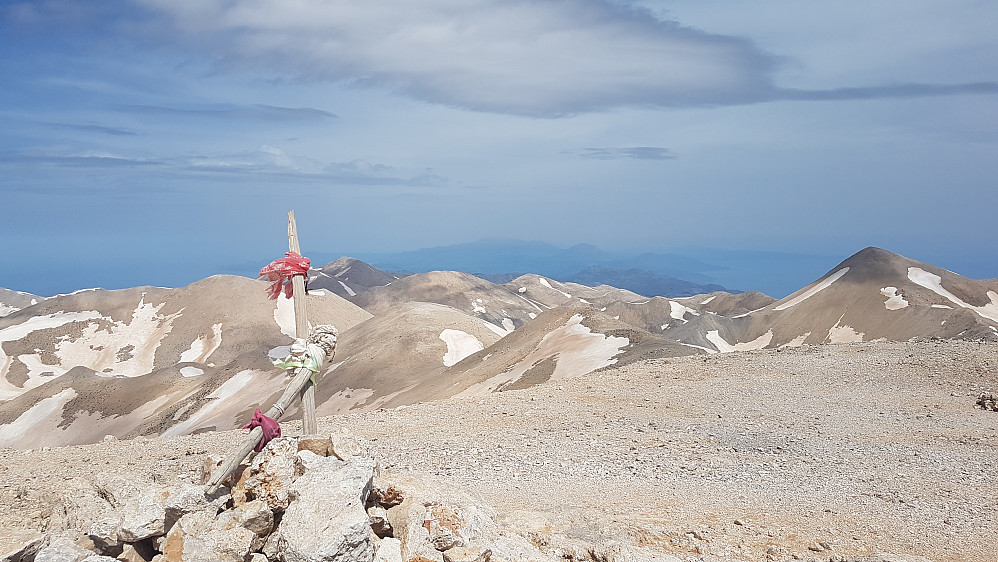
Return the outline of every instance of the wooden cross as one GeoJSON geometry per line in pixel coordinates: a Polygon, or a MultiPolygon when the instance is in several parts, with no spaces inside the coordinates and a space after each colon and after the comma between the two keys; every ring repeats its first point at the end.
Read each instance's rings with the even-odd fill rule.
{"type": "MultiPolygon", "coordinates": [[[[296,338],[306,339],[309,335],[309,326],[307,314],[307,296],[305,290],[305,275],[296,275],[292,277],[293,289],[293,297],[296,327],[296,338]]],[[[315,410],[315,386],[310,378],[306,383],[300,394],[302,411],[303,435],[313,435],[317,433],[317,424],[315,410]]],[[[301,255],[300,247],[293,209],[288,214],[288,226],[289,250],[301,255]]]]}
{"type": "MultiPolygon", "coordinates": [[[[300,397],[303,415],[303,435],[313,435],[318,432],[315,411],[315,389],[312,378],[315,374],[306,367],[300,367],[295,370],[291,381],[279,400],[264,415],[278,421],[296,397],[300,397]]],[[[255,427],[240,448],[226,459],[220,467],[215,470],[207,483],[208,494],[213,493],[250,453],[263,436],[261,427],[255,427]]],[[[296,337],[304,339],[308,337],[309,333],[306,304],[305,275],[296,275],[292,278],[296,328],[296,337]]],[[[288,215],[289,249],[301,255],[293,209],[288,215]]]]}

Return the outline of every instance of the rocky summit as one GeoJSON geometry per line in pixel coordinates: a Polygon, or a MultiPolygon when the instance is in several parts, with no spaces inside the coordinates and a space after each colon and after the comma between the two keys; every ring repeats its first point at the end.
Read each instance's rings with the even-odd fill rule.
{"type": "Polygon", "coordinates": [[[253,410],[272,405],[289,380],[270,360],[288,355],[295,327],[291,300],[267,301],[264,282],[221,275],[178,289],[145,287],[115,291],[93,290],[47,298],[19,295],[0,322],[0,561],[183,560],[576,561],[580,562],[806,560],[849,562],[992,560],[998,523],[991,501],[992,467],[998,464],[998,281],[972,279],[870,247],[783,300],[751,293],[648,298],[608,286],[590,287],[527,274],[500,286],[456,271],[395,278],[354,260],[339,260],[315,273],[307,298],[310,320],[339,328],[335,355],[316,377],[320,435],[302,435],[296,406],[280,419],[284,435],[248,457],[219,489],[204,483],[240,447],[253,410]]]}

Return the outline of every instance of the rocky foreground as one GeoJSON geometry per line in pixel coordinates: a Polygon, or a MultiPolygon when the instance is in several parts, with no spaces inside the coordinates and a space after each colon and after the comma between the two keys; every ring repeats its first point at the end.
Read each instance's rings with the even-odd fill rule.
{"type": "MultiPolygon", "coordinates": [[[[609,562],[652,560],[824,560],[845,561],[998,560],[998,417],[992,397],[998,389],[998,343],[923,341],[835,345],[652,360],[521,390],[320,419],[320,427],[331,444],[300,448],[297,439],[281,439],[256,456],[241,480],[209,497],[199,485],[205,466],[236,448],[244,435],[237,431],[25,451],[0,449],[0,560],[139,560],[586,560],[609,562]]],[[[296,423],[284,423],[285,435],[297,435],[296,423]]]]}

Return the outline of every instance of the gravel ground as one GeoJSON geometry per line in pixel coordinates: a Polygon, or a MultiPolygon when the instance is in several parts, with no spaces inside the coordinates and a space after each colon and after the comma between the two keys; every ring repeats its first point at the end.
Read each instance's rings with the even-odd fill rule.
{"type": "MultiPolygon", "coordinates": [[[[875,553],[917,554],[933,560],[998,560],[998,477],[998,413],[974,408],[979,394],[998,392],[998,344],[925,340],[921,342],[847,344],[654,360],[516,391],[320,419],[320,428],[330,432],[344,426],[372,442],[387,476],[419,480],[431,488],[462,490],[495,507],[503,523],[539,543],[623,541],[689,560],[848,560],[875,553]]],[[[220,432],[171,439],[137,440],[31,451],[0,450],[0,528],[41,527],[60,517],[58,495],[104,474],[136,474],[157,480],[197,471],[205,452],[228,453],[240,439],[240,432],[220,432]]],[[[285,423],[285,434],[297,434],[297,423],[285,423]]]]}

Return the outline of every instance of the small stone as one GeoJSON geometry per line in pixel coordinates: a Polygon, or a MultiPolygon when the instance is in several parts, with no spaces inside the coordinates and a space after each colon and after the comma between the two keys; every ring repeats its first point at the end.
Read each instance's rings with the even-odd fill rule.
{"type": "Polygon", "coordinates": [[[743,526],[746,524],[740,519],[735,519],[734,522],[734,524],[739,526],[743,526]]]}
{"type": "Polygon", "coordinates": [[[387,515],[385,508],[379,505],[370,506],[367,511],[369,518],[372,531],[377,535],[383,538],[392,535],[392,528],[387,515]]]}
{"type": "Polygon", "coordinates": [[[329,457],[332,453],[332,440],[328,437],[313,435],[309,436],[302,436],[298,441],[298,451],[308,450],[321,457],[329,457]]]}

